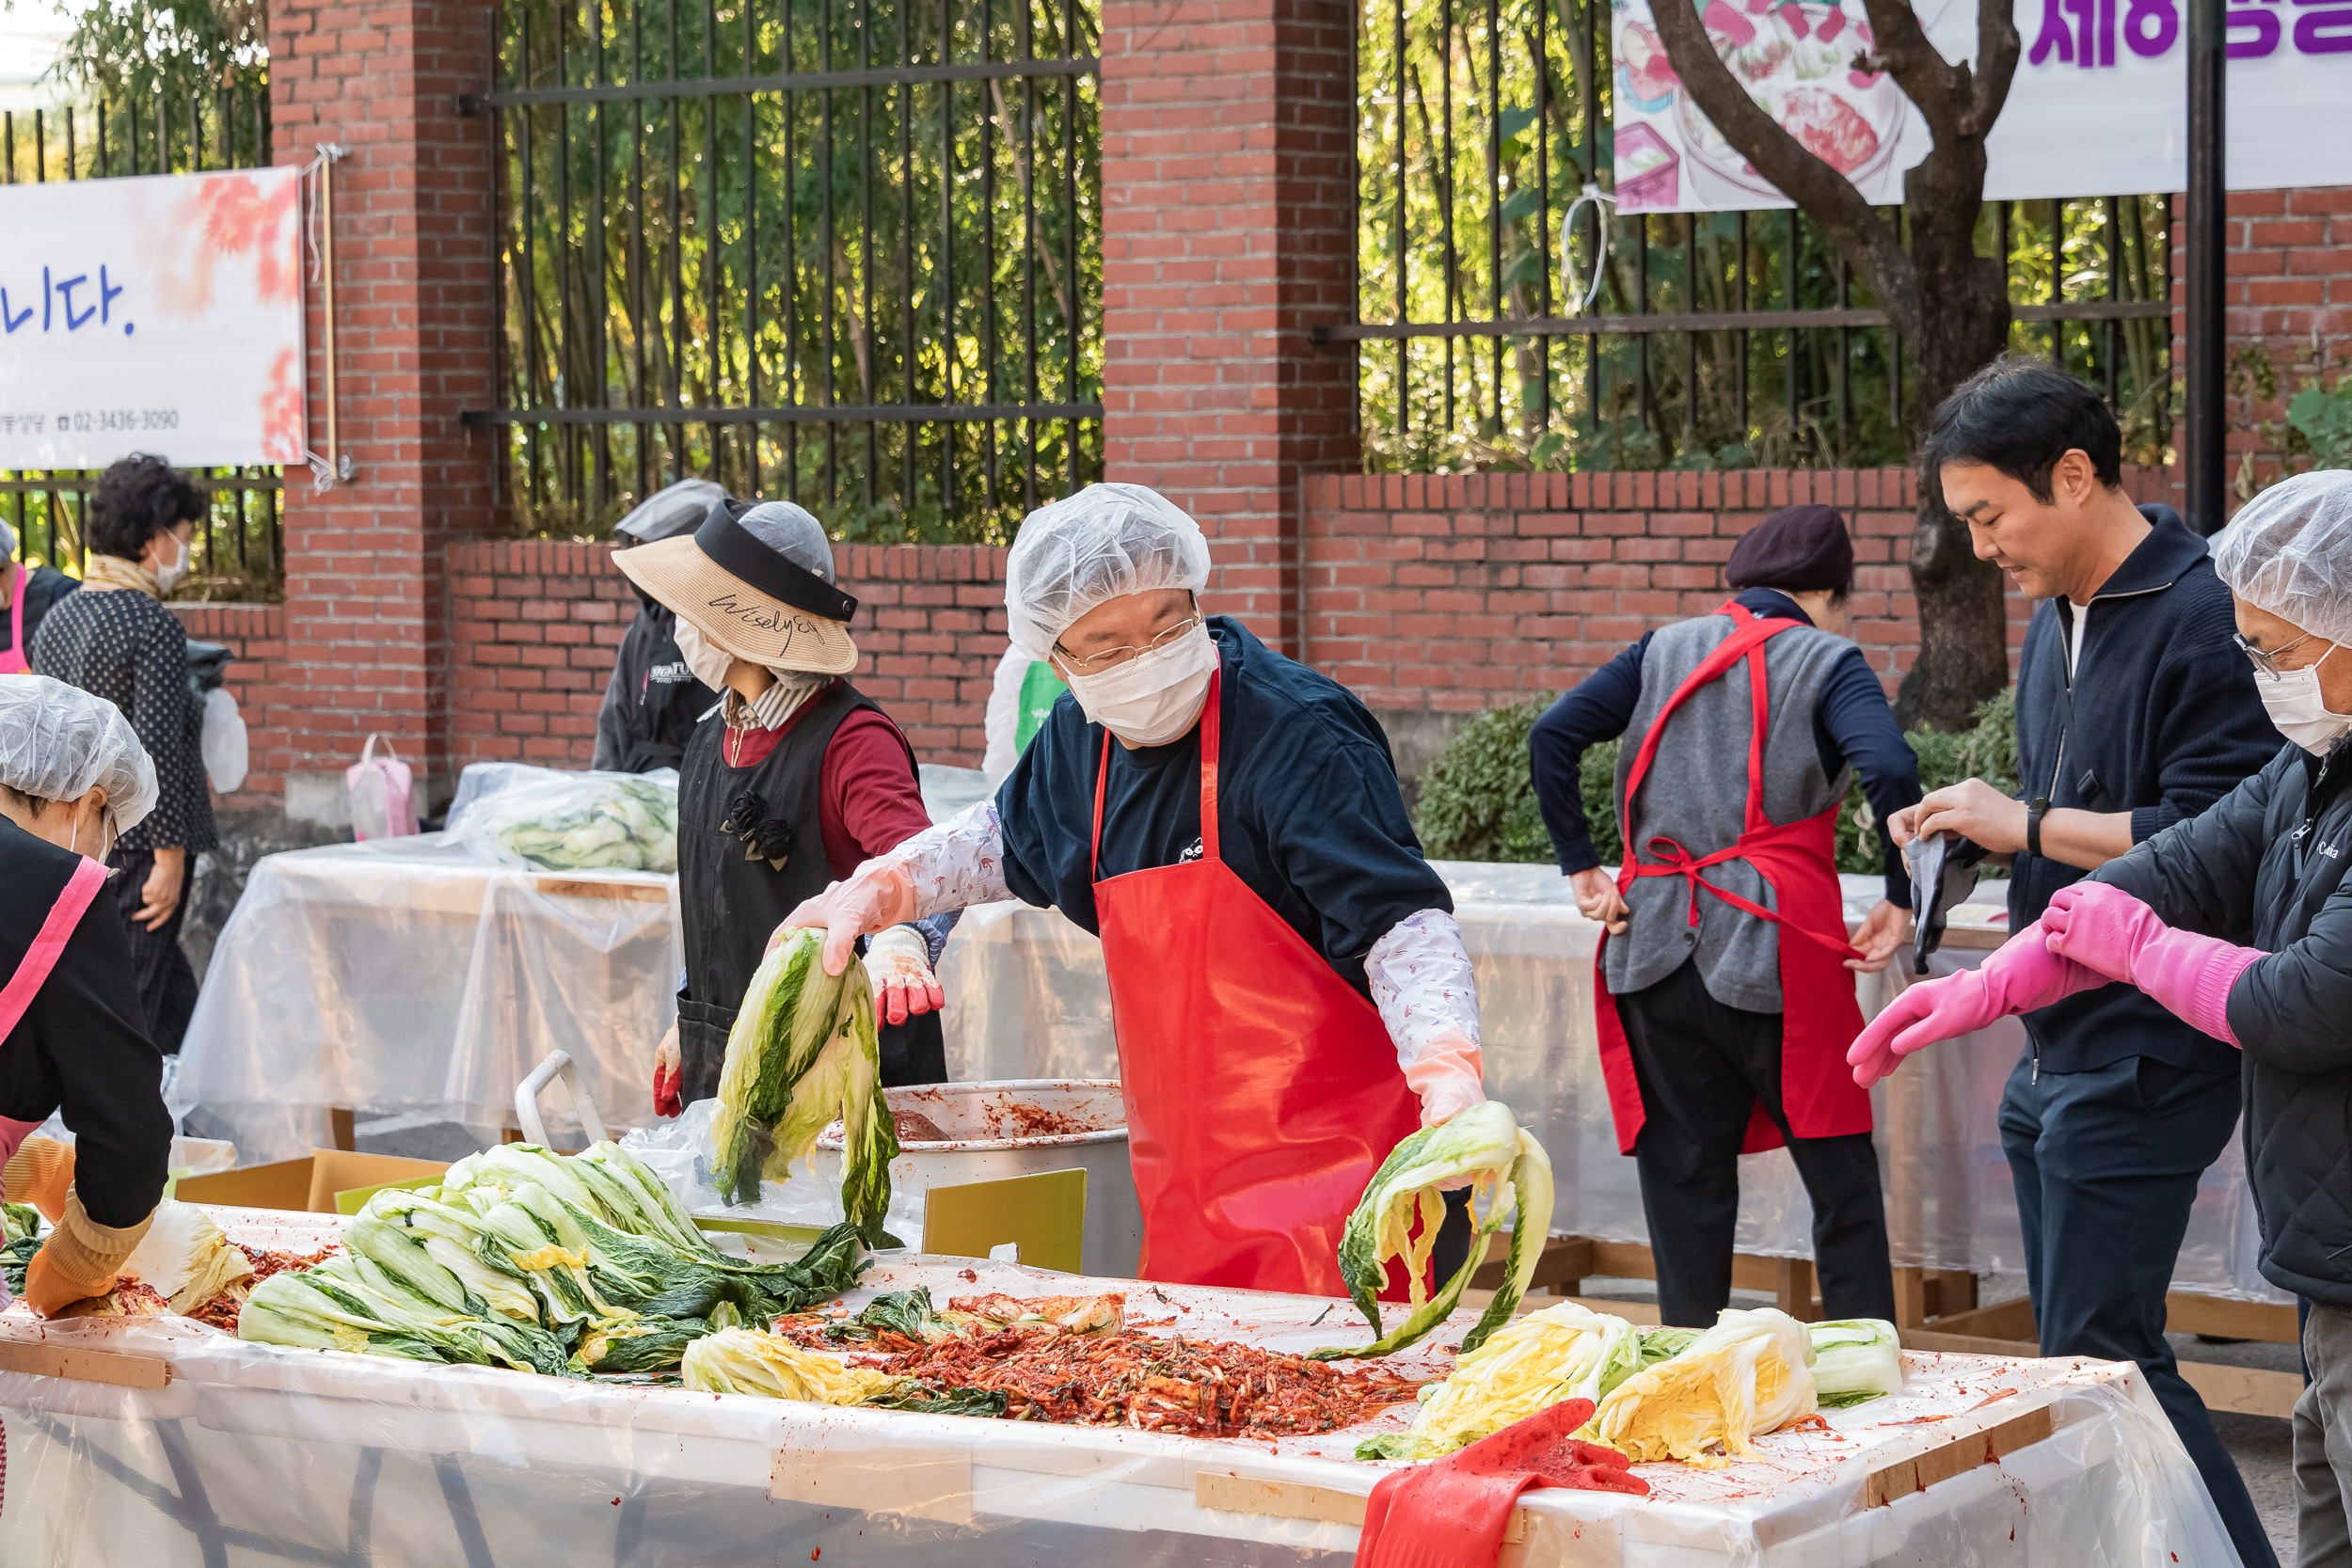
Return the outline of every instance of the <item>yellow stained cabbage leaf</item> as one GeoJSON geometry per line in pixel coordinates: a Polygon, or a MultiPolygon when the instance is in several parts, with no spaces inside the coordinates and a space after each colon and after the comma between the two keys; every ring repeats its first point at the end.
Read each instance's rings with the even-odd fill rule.
{"type": "Polygon", "coordinates": [[[1641,1340],[1628,1321],[1566,1302],[1513,1320],[1477,1349],[1462,1354],[1448,1379],[1423,1391],[1421,1407],[1407,1432],[1371,1438],[1357,1447],[1358,1459],[1423,1459],[1449,1453],[1562,1401],[1580,1397],[1597,1402],[1641,1368],[1641,1340]]]}
{"type": "Polygon", "coordinates": [[[680,1371],[685,1387],[715,1393],[735,1393],[838,1405],[853,1405],[897,1386],[898,1380],[881,1372],[850,1367],[826,1354],[801,1349],[776,1335],[746,1328],[727,1328],[695,1339],[685,1348],[680,1371]]]}
{"type": "Polygon", "coordinates": [[[1810,1370],[1814,1353],[1804,1324],[1773,1308],[1724,1311],[1717,1323],[1678,1354],[1624,1380],[1602,1401],[1587,1432],[1594,1439],[1624,1452],[1636,1464],[1672,1458],[1704,1468],[1723,1467],[1729,1459],[1713,1451],[1719,1444],[1730,1457],[1756,1457],[1751,1439],[1816,1411],[1816,1391],[1810,1370]]]}

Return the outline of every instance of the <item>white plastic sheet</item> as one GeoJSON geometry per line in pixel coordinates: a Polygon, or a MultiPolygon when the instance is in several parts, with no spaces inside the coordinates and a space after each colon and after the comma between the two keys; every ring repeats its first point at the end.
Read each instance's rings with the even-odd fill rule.
{"type": "MultiPolygon", "coordinates": [[[[1565,879],[1550,866],[1436,863],[1450,886],[1479,985],[1488,1092],[1515,1107],[1544,1144],[1560,1177],[1554,1230],[1616,1241],[1648,1242],[1633,1161],[1619,1153],[1599,1069],[1593,1014],[1593,962],[1600,928],[1577,913],[1565,879]]],[[[2024,1028],[2013,1019],[1916,1055],[1872,1094],[1893,1252],[1897,1264],[1986,1273],[2024,1269],[2014,1196],[1995,1121],[2003,1084],[2024,1048],[2024,1028]]],[[[941,962],[948,1069],[954,1078],[1116,1077],[1118,1066],[1099,942],[1057,911],[1001,902],[966,912],[941,962]]],[[[2176,1288],[2248,1299],[2287,1301],[2255,1269],[2258,1232],[2239,1142],[2205,1173],[2175,1273],[2176,1288]]],[[[1739,1250],[1771,1256],[1811,1257],[1810,1207],[1786,1151],[1742,1157],[1739,1250]]],[[[1872,1016],[1904,984],[1905,955],[1883,974],[1860,979],[1864,1014],[1872,1016]]],[[[1850,914],[1856,918],[1883,894],[1878,878],[1846,878],[1850,914]]],[[[1946,949],[1932,960],[1939,974],[1981,960],[1981,952],[1946,949]]]]}
{"type": "MultiPolygon", "coordinates": [[[[1360,1434],[1404,1423],[1401,1410],[1350,1432],[1269,1442],[1207,1441],[1134,1432],[854,1410],[246,1344],[182,1322],[36,1323],[20,1310],[0,1317],[0,1340],[69,1342],[167,1360],[171,1381],[157,1390],[0,1372],[0,1419],[8,1444],[0,1560],[12,1563],[449,1565],[794,1563],[969,1568],[1062,1563],[1344,1566],[1356,1544],[1354,1527],[1203,1507],[1200,1477],[1242,1477],[1365,1495],[1384,1469],[1347,1458],[1360,1434]]],[[[1532,1538],[1504,1562],[1577,1568],[1994,1562],[2063,1568],[2196,1568],[2236,1561],[2201,1482],[2136,1370],[2127,1365],[1908,1354],[1903,1394],[1828,1415],[1829,1429],[1768,1435],[1763,1458],[1715,1471],[1646,1465],[1651,1497],[1551,1491],[1529,1498],[1532,1538]],[[1869,1471],[2042,1406],[2051,1409],[2054,1435],[1885,1507],[1864,1506],[1869,1471]]],[[[1355,1338],[1361,1323],[1311,1322],[1328,1303],[1173,1286],[1129,1299],[1136,1326],[1296,1350],[1355,1338]]],[[[1019,1294],[1132,1286],[997,1264],[889,1259],[847,1301],[906,1286],[1019,1294]]],[[[1398,1362],[1412,1376],[1437,1374],[1470,1313],[1398,1362]]],[[[288,1228],[223,1214],[232,1239],[285,1245],[288,1228]]]]}
{"type": "MultiPolygon", "coordinates": [[[[491,1130],[511,1119],[516,1085],[553,1049],[569,1053],[608,1127],[618,1129],[650,1121],[650,1053],[672,1021],[680,965],[674,878],[617,871],[533,872],[483,865],[437,833],[284,853],[258,861],[216,946],[167,1102],[196,1132],[232,1139],[247,1164],[298,1157],[323,1142],[329,1107],[432,1115],[491,1130]]],[[[563,1105],[549,1129],[560,1139],[576,1129],[563,1105]]]]}

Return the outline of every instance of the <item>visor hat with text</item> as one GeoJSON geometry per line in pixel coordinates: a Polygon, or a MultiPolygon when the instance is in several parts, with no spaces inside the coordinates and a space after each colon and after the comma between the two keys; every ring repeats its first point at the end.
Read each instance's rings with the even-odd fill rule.
{"type": "Polygon", "coordinates": [[[734,657],[770,669],[845,675],[854,668],[858,655],[848,627],[859,602],[834,586],[831,546],[816,518],[790,502],[746,503],[723,499],[712,505],[695,531],[616,552],[614,563],[650,596],[699,628],[709,641],[734,657]]]}

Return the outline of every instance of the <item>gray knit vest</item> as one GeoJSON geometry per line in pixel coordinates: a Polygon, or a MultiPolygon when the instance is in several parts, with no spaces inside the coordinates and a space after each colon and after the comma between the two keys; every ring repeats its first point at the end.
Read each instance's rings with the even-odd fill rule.
{"type": "MultiPolygon", "coordinates": [[[[1652,835],[1671,837],[1695,860],[1730,846],[1743,833],[1752,720],[1747,659],[1687,698],[1667,721],[1629,816],[1624,792],[1640,743],[1676,689],[1735,628],[1730,616],[1709,615],[1668,626],[1652,635],[1643,658],[1641,697],[1621,745],[1613,796],[1628,845],[1643,863],[1660,863],[1645,847],[1652,835]]],[[[1640,878],[1626,895],[1631,911],[1628,933],[1609,938],[1604,954],[1605,976],[1612,995],[1623,996],[1662,981],[1695,952],[1708,993],[1728,1006],[1763,1013],[1782,1011],[1777,927],[1699,891],[1697,927],[1690,926],[1691,885],[1683,877],[1640,878]]],[[[1851,768],[1825,778],[1815,736],[1815,715],[1821,688],[1852,643],[1817,629],[1800,626],[1763,643],[1770,706],[1763,771],[1765,816],[1776,825],[1816,816],[1845,797],[1851,768]]],[[[1708,881],[1767,909],[1778,905],[1760,875],[1742,861],[1729,861],[1701,872],[1708,881]]]]}

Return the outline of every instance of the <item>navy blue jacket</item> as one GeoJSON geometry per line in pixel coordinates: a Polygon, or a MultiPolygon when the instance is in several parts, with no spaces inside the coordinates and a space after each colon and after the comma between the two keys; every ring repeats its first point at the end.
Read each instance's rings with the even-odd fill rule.
{"type": "MultiPolygon", "coordinates": [[[[2022,799],[2048,796],[2054,807],[2112,813],[2129,809],[2135,845],[2203,812],[2278,755],[2281,741],[2261,706],[2250,662],[2234,645],[2232,597],[2214,571],[2207,546],[2166,506],[2141,507],[2154,528],[2090,600],[2074,682],[2074,733],[2066,737],[2061,766],[2059,696],[2072,611],[2061,597],[2042,602],[2032,616],[2022,655],[2016,699],[2022,799]],[[2086,799],[2085,770],[2097,782],[2086,799]]],[[[2188,1025],[2134,988],[2119,982],[2023,1016],[2032,1047],[2045,1071],[2085,1071],[2138,1054],[2195,1071],[2236,1072],[2240,1053],[2188,1025]]],[[[2010,928],[2017,931],[2041,917],[2054,893],[2089,874],[2061,861],[2018,853],[2010,882],[2010,928]]]]}
{"type": "MultiPolygon", "coordinates": [[[[1530,740],[1534,784],[1541,812],[1564,874],[1570,875],[1598,865],[1583,810],[1580,783],[1582,753],[1591,747],[1624,735],[1640,700],[1643,660],[1650,637],[1647,633],[1561,697],[1535,723],[1530,740]]],[[[1911,887],[1903,859],[1887,842],[1884,823],[1921,798],[1916,761],[1862,651],[1858,647],[1837,664],[1821,691],[1815,711],[1815,739],[1824,775],[1832,780],[1850,763],[1859,773],[1881,832],[1888,899],[1908,906],[1911,887]]],[[[1751,589],[1737,594],[1737,602],[1758,616],[1812,622],[1792,599],[1773,589],[1751,589]]]]}
{"type": "MultiPolygon", "coordinates": [[[[1205,623],[1219,652],[1221,736],[1217,807],[1221,857],[1230,869],[1359,993],[1370,995],[1365,962],[1371,945],[1414,911],[1453,909],[1447,886],[1424,860],[1404,807],[1386,736],[1366,707],[1337,682],[1266,647],[1236,620],[1217,615],[1205,623]]],[[[996,794],[1009,892],[1034,906],[1054,906],[1089,932],[1099,932],[1091,859],[1095,781],[1104,762],[1105,735],[1065,691],[996,794]]],[[[1100,878],[1193,861],[1201,855],[1200,727],[1157,748],[1108,745],[1100,878]]]]}

